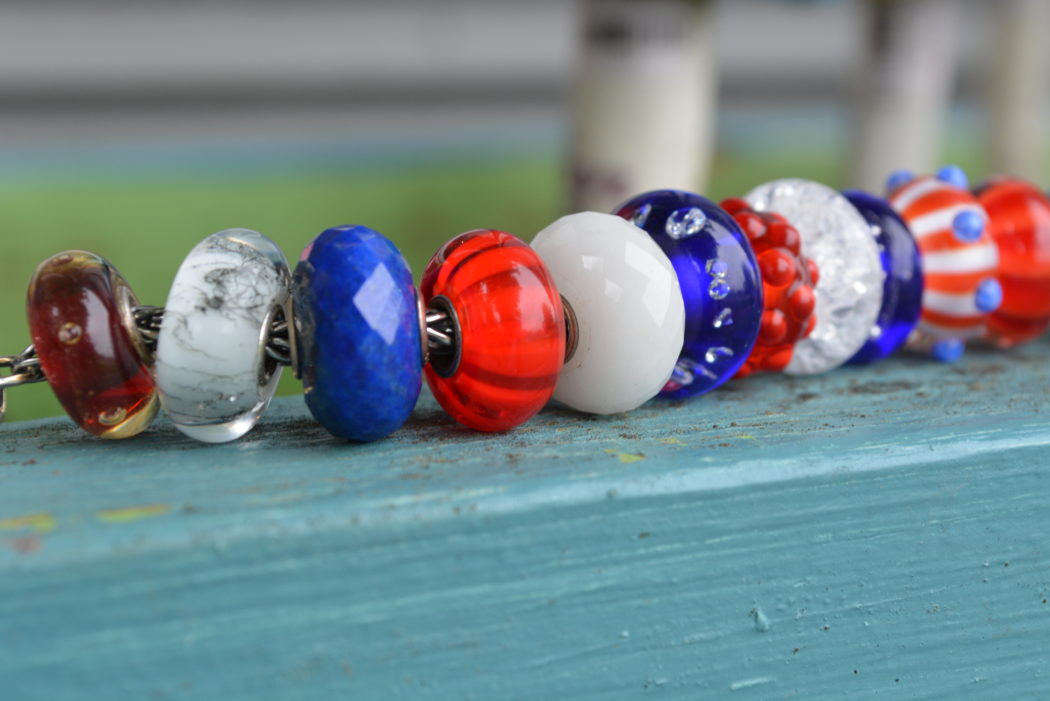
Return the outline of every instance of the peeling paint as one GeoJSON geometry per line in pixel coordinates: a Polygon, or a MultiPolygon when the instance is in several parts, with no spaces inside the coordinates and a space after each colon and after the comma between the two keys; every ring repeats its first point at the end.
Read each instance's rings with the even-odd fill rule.
{"type": "Polygon", "coordinates": [[[171,510],[169,505],[165,504],[152,504],[97,511],[96,515],[99,520],[105,523],[115,524],[132,522],[138,520],[167,514],[171,510]]]}
{"type": "Polygon", "coordinates": [[[770,623],[763,611],[758,606],[750,610],[750,615],[754,622],[755,630],[759,632],[768,632],[770,628],[770,623]]]}
{"type": "Polygon", "coordinates": [[[612,449],[604,449],[607,454],[616,456],[621,463],[634,463],[645,459],[645,455],[641,453],[631,453],[623,452],[612,449]]]}
{"type": "Polygon", "coordinates": [[[759,677],[755,678],[747,679],[732,683],[729,687],[731,691],[738,691],[761,685],[772,683],[774,679],[767,677],[759,677]]]}
{"type": "Polygon", "coordinates": [[[17,553],[23,555],[29,555],[39,550],[42,544],[41,538],[35,534],[31,534],[10,539],[9,542],[10,547],[17,553]]]}
{"type": "Polygon", "coordinates": [[[0,519],[0,531],[7,531],[30,530],[40,533],[47,533],[53,531],[57,525],[55,518],[48,512],[37,513],[3,519],[0,519]]]}

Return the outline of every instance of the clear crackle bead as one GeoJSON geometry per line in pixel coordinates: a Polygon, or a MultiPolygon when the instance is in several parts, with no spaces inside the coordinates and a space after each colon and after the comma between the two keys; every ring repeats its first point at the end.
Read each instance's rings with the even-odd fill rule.
{"type": "Polygon", "coordinates": [[[776,211],[793,224],[802,236],[802,254],[814,261],[820,272],[820,279],[815,287],[817,324],[808,337],[799,341],[785,372],[793,374],[816,374],[839,367],[851,358],[869,338],[882,304],[884,274],[876,240],[868,223],[845,197],[831,188],[816,182],[799,179],[783,179],[761,184],[744,197],[756,211],[776,211]]]}

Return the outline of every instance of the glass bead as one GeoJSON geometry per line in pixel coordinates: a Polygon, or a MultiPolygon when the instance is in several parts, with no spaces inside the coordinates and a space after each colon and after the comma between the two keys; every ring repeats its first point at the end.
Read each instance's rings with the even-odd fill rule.
{"type": "Polygon", "coordinates": [[[544,263],[532,248],[508,233],[492,230],[476,230],[459,235],[442,246],[427,264],[419,289],[427,306],[444,305],[456,319],[458,356],[451,362],[439,363],[433,356],[424,371],[428,384],[441,406],[460,423],[480,431],[504,431],[523,423],[539,411],[552,396],[565,355],[566,328],[559,293],[544,263]]]}
{"type": "Polygon", "coordinates": [[[374,441],[398,429],[409,418],[420,392],[422,379],[422,350],[417,295],[409,267],[394,244],[377,232],[362,226],[348,226],[325,230],[306,247],[293,275],[293,296],[299,353],[300,373],[305,391],[305,401],[313,416],[334,436],[357,441],[374,441]]]}
{"type": "Polygon", "coordinates": [[[745,198],[755,210],[776,212],[785,217],[800,233],[801,254],[813,260],[820,277],[813,290],[816,300],[816,323],[810,334],[796,343],[791,360],[784,371],[791,374],[815,374],[839,367],[855,354],[867,340],[877,318],[882,303],[883,271],[876,241],[868,224],[843,195],[820,183],[799,179],[784,179],[768,182],[753,189],[745,198]]]}
{"type": "Polygon", "coordinates": [[[278,246],[262,234],[244,229],[229,229],[209,236],[192,249],[179,268],[168,297],[159,335],[156,362],[156,381],[164,409],[178,430],[197,440],[213,443],[231,441],[245,434],[256,424],[275,392],[282,368],[266,355],[264,342],[273,321],[290,318],[290,272],[285,258],[278,246]]]}
{"type": "Polygon", "coordinates": [[[145,430],[156,414],[159,404],[148,362],[149,355],[135,327],[132,311],[137,301],[126,282],[110,263],[97,255],[82,251],[67,251],[51,257],[38,266],[30,282],[27,297],[27,312],[31,336],[48,382],[69,416],[87,432],[103,438],[127,438],[145,430]]]}
{"type": "Polygon", "coordinates": [[[923,278],[921,257],[915,241],[905,223],[886,201],[868,193],[857,190],[847,190],[842,193],[867,221],[876,239],[884,275],[882,306],[867,341],[849,362],[855,364],[870,363],[889,356],[902,346],[916,327],[922,309],[923,278]]]}
{"type": "Polygon", "coordinates": [[[576,345],[560,374],[553,398],[578,411],[601,414],[630,411],[656,395],[669,379],[682,347],[685,321],[684,305],[675,270],[661,248],[643,231],[618,216],[593,212],[583,212],[562,217],[539,233],[531,244],[547,265],[560,293],[576,316],[576,345]]]}
{"type": "Polygon", "coordinates": [[[998,246],[1000,266],[998,279],[1001,284],[1002,304],[987,317],[986,337],[998,347],[1010,347],[1033,339],[1045,332],[1050,322],[1050,199],[1038,188],[1030,183],[1012,178],[1000,178],[985,184],[977,192],[979,202],[989,215],[989,234],[998,246]]]}
{"type": "Polygon", "coordinates": [[[677,275],[685,309],[684,341],[678,361],[670,379],[661,392],[662,397],[683,398],[702,394],[719,386],[735,374],[750,354],[758,333],[763,302],[758,266],[747,240],[732,217],[708,199],[689,192],[674,190],[659,190],[640,194],[621,205],[616,212],[618,216],[641,225],[668,257],[677,275]]]}
{"type": "Polygon", "coordinates": [[[927,335],[931,340],[976,338],[983,334],[988,313],[994,310],[996,298],[999,259],[996,244],[987,230],[988,215],[974,196],[958,185],[962,180],[957,169],[946,168],[941,171],[943,178],[921,176],[902,183],[890,193],[889,202],[907,224],[921,253],[924,282],[921,317],[917,328],[919,337],[927,335]]]}
{"type": "Polygon", "coordinates": [[[762,281],[764,305],[757,341],[750,355],[737,373],[738,378],[759,370],[775,372],[781,371],[790,363],[796,342],[808,336],[816,324],[814,287],[818,270],[814,262],[800,254],[801,237],[782,215],[769,212],[756,212],[742,199],[734,198],[722,201],[721,206],[732,215],[748,239],[758,262],[762,281]]]}

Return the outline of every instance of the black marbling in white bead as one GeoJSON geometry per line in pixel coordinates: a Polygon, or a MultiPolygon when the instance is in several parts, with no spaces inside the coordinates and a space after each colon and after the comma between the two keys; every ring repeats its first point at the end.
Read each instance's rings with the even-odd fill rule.
{"type": "Polygon", "coordinates": [[[180,431],[204,442],[223,442],[236,439],[254,427],[275,392],[281,369],[266,358],[264,342],[270,321],[279,310],[287,315],[289,305],[290,273],[286,258],[277,245],[264,235],[245,229],[230,229],[213,234],[198,244],[182,263],[170,291],[159,336],[155,370],[162,406],[180,431]]]}

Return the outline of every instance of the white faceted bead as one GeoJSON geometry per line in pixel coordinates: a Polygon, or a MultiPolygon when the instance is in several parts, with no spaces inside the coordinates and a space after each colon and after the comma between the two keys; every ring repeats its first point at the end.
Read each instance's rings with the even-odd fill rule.
{"type": "Polygon", "coordinates": [[[785,372],[791,374],[816,374],[839,367],[851,358],[868,339],[882,305],[884,275],[877,242],[871,228],[857,209],[840,193],[820,183],[799,179],[780,179],[755,187],[745,198],[755,210],[781,213],[798,231],[802,240],[802,254],[812,259],[819,269],[819,280],[814,288],[817,322],[812,334],[797,343],[785,372]]]}
{"type": "Polygon", "coordinates": [[[630,411],[656,395],[669,379],[682,348],[685,322],[684,304],[674,267],[659,246],[642,230],[619,216],[585,211],[563,217],[539,233],[531,244],[546,264],[559,291],[574,311],[579,329],[576,350],[559,375],[554,398],[579,411],[600,414],[630,411]]]}
{"type": "Polygon", "coordinates": [[[284,254],[268,237],[246,229],[230,229],[213,234],[198,244],[183,261],[169,293],[158,338],[155,370],[157,389],[164,409],[178,429],[190,437],[206,442],[226,442],[240,437],[255,425],[275,392],[281,368],[267,359],[263,342],[270,322],[279,310],[289,320],[290,272],[284,254]]]}

